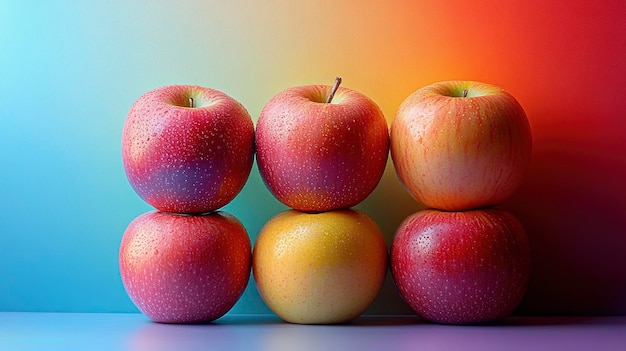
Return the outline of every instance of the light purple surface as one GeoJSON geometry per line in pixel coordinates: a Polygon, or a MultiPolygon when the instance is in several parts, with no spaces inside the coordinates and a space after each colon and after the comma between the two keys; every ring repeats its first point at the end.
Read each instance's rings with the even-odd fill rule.
{"type": "Polygon", "coordinates": [[[373,317],[362,317],[349,324],[312,326],[288,324],[272,316],[246,315],[228,315],[214,323],[199,325],[171,325],[152,323],[141,314],[92,314],[0,312],[0,350],[129,350],[133,351],[188,350],[343,350],[555,350],[559,351],[584,350],[626,350],[626,317],[515,317],[494,325],[466,326],[453,326],[429,324],[411,316],[373,317]]]}

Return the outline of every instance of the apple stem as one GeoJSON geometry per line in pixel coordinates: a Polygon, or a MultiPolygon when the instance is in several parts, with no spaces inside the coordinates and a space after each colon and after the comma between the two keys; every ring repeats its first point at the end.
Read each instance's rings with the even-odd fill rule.
{"type": "Polygon", "coordinates": [[[326,103],[331,103],[332,100],[342,81],[343,80],[339,77],[336,77],[335,83],[327,98],[326,103]]]}
{"type": "Polygon", "coordinates": [[[467,97],[468,93],[468,89],[466,89],[463,91],[463,95],[462,95],[464,98],[467,97]]]}
{"type": "Polygon", "coordinates": [[[189,100],[189,106],[190,108],[194,108],[194,99],[190,97],[189,100]]]}

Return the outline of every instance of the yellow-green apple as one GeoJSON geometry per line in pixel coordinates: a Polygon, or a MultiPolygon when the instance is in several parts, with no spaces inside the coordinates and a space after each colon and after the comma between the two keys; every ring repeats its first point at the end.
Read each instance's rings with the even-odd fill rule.
{"type": "Polygon", "coordinates": [[[131,107],[124,126],[122,137],[122,158],[127,177],[131,185],[140,197],[160,211],[183,213],[201,213],[216,210],[230,202],[242,189],[250,173],[254,157],[254,127],[250,116],[244,106],[224,93],[210,88],[186,85],[173,85],[158,88],[143,94],[131,107]]]}
{"type": "Polygon", "coordinates": [[[383,283],[387,268],[387,250],[383,235],[374,220],[364,213],[353,210],[340,210],[318,213],[306,213],[292,210],[281,213],[269,220],[261,230],[254,245],[253,256],[253,274],[261,297],[271,310],[284,320],[292,323],[307,324],[325,324],[347,322],[359,316],[372,304],[383,283]]]}
{"type": "Polygon", "coordinates": [[[119,266],[122,282],[130,298],[142,313],[156,322],[169,323],[188,323],[212,321],[222,316],[233,307],[242,294],[249,280],[251,268],[251,244],[245,228],[237,218],[226,212],[218,211],[202,215],[188,215],[151,211],[138,216],[129,225],[122,238],[119,254],[119,266]]]}
{"type": "Polygon", "coordinates": [[[405,99],[400,106],[391,125],[391,155],[398,177],[412,196],[426,206],[444,210],[459,211],[495,205],[510,197],[521,183],[530,163],[532,143],[530,126],[523,108],[511,94],[496,86],[484,83],[469,81],[445,81],[432,84],[419,89],[405,99]]]}
{"type": "Polygon", "coordinates": [[[392,275],[401,296],[416,314],[429,321],[448,324],[463,324],[495,321],[510,315],[518,305],[524,296],[530,276],[530,256],[527,236],[520,222],[510,213],[501,209],[492,208],[459,212],[450,212],[428,209],[419,211],[406,218],[398,228],[391,247],[390,258],[392,275]]]}
{"type": "Polygon", "coordinates": [[[316,85],[293,87],[278,93],[263,108],[257,123],[257,135],[256,144],[258,168],[266,185],[277,199],[291,208],[308,212],[319,212],[352,207],[366,198],[378,184],[385,168],[389,146],[388,125],[381,110],[371,99],[356,91],[339,87],[340,78],[334,86],[316,85]]]}

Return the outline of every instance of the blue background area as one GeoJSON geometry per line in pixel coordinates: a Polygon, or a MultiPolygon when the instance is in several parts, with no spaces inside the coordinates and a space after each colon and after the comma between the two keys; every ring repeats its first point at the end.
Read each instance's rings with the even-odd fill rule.
{"type": "MultiPolygon", "coordinates": [[[[121,161],[121,132],[129,107],[142,93],[159,86],[174,84],[198,84],[221,90],[244,103],[255,121],[264,103],[280,90],[293,85],[313,83],[297,72],[278,81],[269,80],[262,70],[250,71],[251,62],[262,64],[263,56],[250,54],[251,50],[265,50],[247,41],[248,34],[213,10],[210,3],[202,7],[205,18],[183,11],[194,11],[193,3],[161,2],[124,1],[100,3],[73,1],[32,2],[28,1],[12,2],[0,2],[0,161],[2,169],[0,183],[0,311],[41,311],[116,312],[137,311],[124,290],[119,276],[117,258],[120,240],[127,225],[138,215],[152,209],[135,194],[126,179],[121,161]],[[227,33],[234,41],[221,37],[216,33],[227,33]]],[[[247,184],[238,197],[223,209],[241,219],[253,240],[264,222],[286,208],[272,197],[261,180],[255,164],[247,184]]],[[[268,313],[252,282],[232,312],[268,313]]],[[[378,303],[378,312],[406,312],[389,279],[378,303]]],[[[386,174],[408,205],[404,211],[397,211],[386,231],[391,233],[400,220],[418,206],[401,190],[393,173],[386,174]]],[[[223,13],[238,10],[221,4],[223,13]]],[[[367,208],[368,199],[360,208],[367,208]]]]}
{"type": "MultiPolygon", "coordinates": [[[[120,139],[125,116],[132,102],[144,92],[158,86],[182,82],[209,83],[198,79],[198,67],[174,65],[176,53],[154,46],[137,32],[153,26],[149,18],[141,18],[125,11],[122,2],[116,4],[122,10],[107,18],[96,6],[67,1],[63,5],[54,2],[3,2],[0,6],[0,135],[1,158],[0,205],[0,311],[131,311],[135,309],[123,290],[117,268],[117,250],[125,227],[136,216],[151,209],[132,191],[125,177],[121,162],[120,139]]],[[[268,198],[257,175],[252,179],[240,198],[226,208],[244,222],[250,231],[257,231],[261,223],[280,206],[269,200],[265,206],[250,206],[245,199],[250,196],[268,198]]],[[[250,311],[263,311],[264,307],[257,298],[241,300],[250,311]]],[[[202,49],[190,49],[188,55],[201,55],[202,49]]]]}

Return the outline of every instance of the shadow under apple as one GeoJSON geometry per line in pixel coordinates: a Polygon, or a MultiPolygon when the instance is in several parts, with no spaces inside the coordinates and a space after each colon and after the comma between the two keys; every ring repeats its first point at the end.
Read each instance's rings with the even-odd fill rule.
{"type": "Polygon", "coordinates": [[[620,196],[626,177],[626,160],[615,152],[625,147],[600,143],[596,140],[568,136],[564,130],[535,138],[533,158],[526,180],[515,196],[503,205],[509,209],[523,222],[529,236],[533,267],[529,289],[516,314],[531,315],[578,315],[603,314],[614,315],[626,313],[626,253],[626,199],[620,196]]]}

